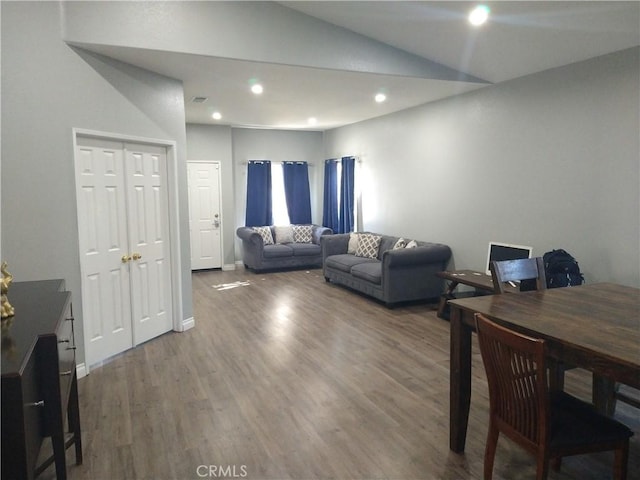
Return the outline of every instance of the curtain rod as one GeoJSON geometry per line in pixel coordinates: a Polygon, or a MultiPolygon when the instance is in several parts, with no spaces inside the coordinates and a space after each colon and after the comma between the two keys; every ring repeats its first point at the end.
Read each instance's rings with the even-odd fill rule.
{"type": "MultiPolygon", "coordinates": [[[[302,161],[269,161],[273,164],[295,163],[300,164],[305,164],[305,163],[310,167],[316,166],[312,163],[310,163],[302,161]]],[[[263,163],[269,160],[251,160],[252,162],[259,163],[263,163]]],[[[249,161],[245,161],[240,163],[242,165],[248,165],[249,161]]]]}
{"type": "Polygon", "coordinates": [[[336,162],[340,162],[342,158],[347,157],[353,157],[357,163],[363,163],[364,161],[361,157],[350,155],[346,155],[342,157],[326,159],[325,162],[330,161],[336,162]]]}

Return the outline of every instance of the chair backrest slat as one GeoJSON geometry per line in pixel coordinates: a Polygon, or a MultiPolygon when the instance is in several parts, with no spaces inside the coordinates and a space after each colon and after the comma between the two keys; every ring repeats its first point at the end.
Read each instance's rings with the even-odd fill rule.
{"type": "Polygon", "coordinates": [[[544,262],[542,257],[532,257],[534,258],[500,261],[492,261],[490,265],[494,287],[496,293],[504,293],[505,289],[505,283],[512,282],[520,282],[528,280],[535,280],[536,290],[546,289],[546,279],[544,267],[544,262]]]}
{"type": "Polygon", "coordinates": [[[491,415],[495,415],[500,422],[506,425],[515,433],[530,443],[532,447],[541,444],[545,439],[541,437],[545,431],[548,392],[545,361],[545,345],[543,340],[524,336],[497,325],[480,315],[476,315],[478,337],[489,386],[491,415]]]}
{"type": "Polygon", "coordinates": [[[534,455],[537,460],[537,479],[546,480],[550,460],[554,459],[554,467],[559,468],[562,456],[599,451],[615,450],[614,477],[618,480],[625,480],[629,450],[629,438],[634,434],[631,430],[619,422],[599,414],[592,406],[560,390],[550,391],[547,381],[548,357],[546,340],[532,338],[505,327],[476,312],[475,317],[480,349],[488,381],[490,408],[489,430],[485,450],[484,479],[491,479],[499,433],[502,433],[534,455]]]}

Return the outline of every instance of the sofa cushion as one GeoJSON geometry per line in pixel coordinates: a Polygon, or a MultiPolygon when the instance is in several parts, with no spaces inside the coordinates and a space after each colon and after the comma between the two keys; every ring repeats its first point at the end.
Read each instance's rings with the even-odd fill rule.
{"type": "Polygon", "coordinates": [[[375,259],[378,255],[381,239],[381,235],[367,234],[360,234],[359,237],[358,247],[356,252],[356,256],[375,259]]]}
{"type": "Polygon", "coordinates": [[[262,226],[258,227],[252,227],[253,229],[254,230],[260,234],[263,240],[263,244],[266,245],[270,245],[274,244],[271,228],[268,226],[262,226]]]}
{"type": "Polygon", "coordinates": [[[408,241],[401,237],[396,242],[393,247],[393,250],[401,249],[406,247],[408,241]]]}
{"type": "Polygon", "coordinates": [[[351,270],[353,277],[359,278],[375,284],[380,285],[381,283],[382,271],[382,262],[378,261],[374,261],[372,262],[362,263],[353,266],[351,270]]]}
{"type": "Polygon", "coordinates": [[[293,225],[293,242],[298,243],[312,243],[312,225],[293,225]]]}
{"type": "Polygon", "coordinates": [[[293,256],[316,256],[321,254],[321,249],[320,245],[312,243],[293,243],[291,244],[287,245],[293,249],[293,256]]]}
{"type": "Polygon", "coordinates": [[[274,226],[275,239],[275,243],[280,244],[291,243],[295,242],[294,241],[293,229],[291,225],[286,226],[274,226]]]}
{"type": "Polygon", "coordinates": [[[263,252],[264,258],[275,258],[288,257],[293,256],[293,249],[289,245],[279,244],[273,244],[269,245],[265,245],[263,252]]]}
{"type": "Polygon", "coordinates": [[[332,255],[326,258],[325,263],[326,266],[348,273],[350,273],[354,265],[366,263],[379,262],[376,260],[362,257],[358,257],[354,255],[348,254],[339,254],[337,255],[332,255]]]}

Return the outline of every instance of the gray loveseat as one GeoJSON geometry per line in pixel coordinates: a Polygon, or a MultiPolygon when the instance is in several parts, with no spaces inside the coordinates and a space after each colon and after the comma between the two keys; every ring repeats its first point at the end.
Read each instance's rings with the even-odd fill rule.
{"type": "Polygon", "coordinates": [[[337,234],[322,238],[323,273],[326,281],[346,286],[375,298],[392,307],[394,303],[438,298],[443,291],[444,282],[434,274],[445,269],[451,256],[451,249],[446,245],[419,241],[415,241],[415,248],[393,248],[400,238],[386,235],[371,234],[382,237],[374,259],[348,253],[350,234],[337,234]]]}
{"type": "Polygon", "coordinates": [[[261,233],[252,227],[239,227],[236,232],[238,237],[242,240],[242,252],[243,262],[246,268],[257,271],[273,270],[291,268],[318,268],[322,266],[322,255],[319,237],[333,233],[331,229],[316,225],[309,225],[305,226],[292,226],[297,232],[299,227],[304,232],[306,228],[310,229],[309,235],[296,235],[296,238],[278,238],[277,232],[280,227],[257,227],[271,231],[271,240],[274,244],[268,244],[261,233]],[[286,243],[278,243],[284,239],[286,243]]]}

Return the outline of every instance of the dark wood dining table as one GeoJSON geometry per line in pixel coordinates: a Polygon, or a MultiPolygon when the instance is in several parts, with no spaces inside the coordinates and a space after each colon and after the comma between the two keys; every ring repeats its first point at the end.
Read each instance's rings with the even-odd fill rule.
{"type": "Polygon", "coordinates": [[[469,414],[471,391],[471,345],[475,313],[480,313],[507,327],[528,335],[546,340],[550,358],[593,372],[593,400],[599,410],[607,411],[613,399],[613,386],[616,381],[640,389],[640,289],[611,283],[597,283],[581,286],[451,300],[450,335],[450,450],[460,453],[464,451],[469,414]]]}

